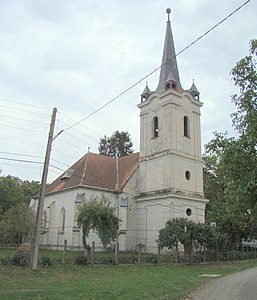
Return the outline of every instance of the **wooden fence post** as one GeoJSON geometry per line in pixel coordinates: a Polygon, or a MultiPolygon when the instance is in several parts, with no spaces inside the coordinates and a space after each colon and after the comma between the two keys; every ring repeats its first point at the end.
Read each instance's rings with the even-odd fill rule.
{"type": "Polygon", "coordinates": [[[62,264],[65,265],[65,260],[67,248],[67,241],[65,238],[64,243],[64,248],[63,253],[62,264]]]}
{"type": "Polygon", "coordinates": [[[141,257],[142,245],[143,244],[139,243],[139,247],[138,260],[138,264],[142,263],[141,262],[141,257]]]}
{"type": "Polygon", "coordinates": [[[157,259],[157,261],[158,265],[160,262],[160,254],[161,248],[159,244],[158,246],[157,259]]]}
{"type": "Polygon", "coordinates": [[[94,259],[95,245],[95,241],[92,242],[91,257],[91,266],[95,265],[94,264],[94,259]]]}

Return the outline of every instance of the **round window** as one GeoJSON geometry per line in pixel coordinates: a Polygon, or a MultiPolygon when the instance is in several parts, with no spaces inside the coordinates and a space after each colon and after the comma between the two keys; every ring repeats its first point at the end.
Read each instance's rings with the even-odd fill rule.
{"type": "Polygon", "coordinates": [[[187,216],[191,216],[192,212],[193,211],[189,208],[186,209],[186,214],[187,216]]]}
{"type": "Polygon", "coordinates": [[[186,179],[189,180],[191,176],[190,172],[188,171],[186,171],[185,174],[186,179]]]}

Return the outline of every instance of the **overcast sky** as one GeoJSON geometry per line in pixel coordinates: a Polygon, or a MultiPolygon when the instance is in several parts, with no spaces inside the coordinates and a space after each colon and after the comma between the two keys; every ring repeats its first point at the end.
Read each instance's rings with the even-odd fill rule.
{"type": "MultiPolygon", "coordinates": [[[[0,166],[3,175],[17,176],[24,180],[40,180],[50,121],[53,107],[57,107],[58,111],[55,133],[83,119],[159,66],[161,62],[167,16],[165,12],[167,6],[171,8],[171,22],[176,51],[180,51],[246,1],[244,0],[186,0],[182,1],[150,0],[111,0],[107,1],[79,0],[0,0],[0,156],[0,166]],[[34,164],[16,161],[15,160],[34,161],[34,164]]],[[[236,92],[229,72],[237,62],[248,53],[250,39],[257,37],[257,0],[251,0],[248,4],[189,49],[177,57],[181,82],[184,89],[190,88],[193,78],[200,93],[200,99],[204,104],[202,108],[202,145],[206,144],[213,136],[212,131],[228,131],[233,135],[230,116],[234,109],[230,96],[236,92]]],[[[136,105],[140,102],[140,95],[146,85],[143,81],[118,99],[80,124],[66,131],[56,138],[53,145],[51,165],[48,181],[52,181],[66,169],[89,150],[97,153],[99,140],[104,135],[109,136],[116,130],[129,132],[134,143],[134,150],[139,151],[139,110],[136,105]]],[[[150,90],[155,90],[158,82],[159,72],[156,72],[147,79],[150,90]]]]}

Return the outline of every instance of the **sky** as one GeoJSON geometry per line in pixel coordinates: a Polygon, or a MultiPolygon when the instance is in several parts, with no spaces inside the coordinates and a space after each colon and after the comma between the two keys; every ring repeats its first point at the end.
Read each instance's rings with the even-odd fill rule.
{"type": "MultiPolygon", "coordinates": [[[[58,112],[55,127],[55,134],[64,130],[53,142],[48,182],[52,181],[88,151],[98,153],[98,145],[101,137],[111,135],[115,130],[128,131],[134,144],[133,149],[139,152],[139,110],[140,96],[147,80],[150,89],[155,90],[158,84],[159,70],[102,109],[92,115],[97,110],[160,66],[164,41],[167,17],[166,8],[171,8],[171,25],[177,54],[183,49],[245,2],[247,0],[186,0],[182,1],[150,0],[111,0],[107,1],[77,0],[0,0],[0,167],[2,176],[10,175],[26,180],[40,181],[47,142],[52,111],[55,106],[58,112]],[[74,127],[73,125],[82,119],[86,119],[74,127]]],[[[251,0],[241,9],[191,47],[177,57],[180,79],[184,89],[189,89],[193,79],[200,93],[200,101],[204,103],[201,111],[202,147],[212,139],[214,131],[222,132],[228,131],[230,135],[235,135],[232,128],[230,114],[236,109],[231,102],[231,96],[238,92],[231,79],[230,71],[240,59],[248,54],[250,40],[257,37],[257,0],[251,0]]]]}

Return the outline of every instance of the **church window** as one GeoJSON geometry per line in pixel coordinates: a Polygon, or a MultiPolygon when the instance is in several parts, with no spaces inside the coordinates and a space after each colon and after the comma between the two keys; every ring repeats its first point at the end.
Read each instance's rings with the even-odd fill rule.
{"type": "Polygon", "coordinates": [[[165,86],[165,90],[171,89],[170,88],[170,83],[167,83],[165,86]]]}
{"type": "Polygon", "coordinates": [[[155,116],[153,120],[153,135],[154,139],[156,136],[157,138],[159,134],[158,121],[158,117],[155,116]]]}
{"type": "Polygon", "coordinates": [[[190,180],[191,175],[189,171],[186,171],[185,174],[185,178],[188,180],[190,180]]]}
{"type": "Polygon", "coordinates": [[[184,136],[186,137],[190,137],[190,131],[189,120],[188,116],[184,116],[184,136]]]}
{"type": "Polygon", "coordinates": [[[65,223],[66,211],[64,207],[63,206],[60,212],[59,225],[59,233],[64,233],[65,229],[65,223]]]}
{"type": "Polygon", "coordinates": [[[176,88],[176,84],[174,83],[172,83],[172,88],[175,89],[176,88]]]}
{"type": "Polygon", "coordinates": [[[186,209],[186,214],[187,216],[191,216],[192,212],[193,211],[189,208],[186,209]]]}

